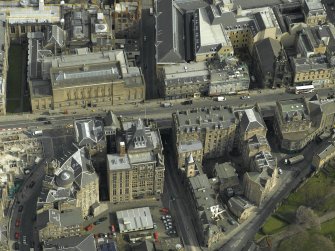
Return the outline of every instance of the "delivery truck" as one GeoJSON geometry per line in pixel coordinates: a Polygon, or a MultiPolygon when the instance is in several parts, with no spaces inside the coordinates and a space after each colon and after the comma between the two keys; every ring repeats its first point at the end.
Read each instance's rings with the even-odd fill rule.
{"type": "Polygon", "coordinates": [[[226,100],[226,98],[222,96],[220,96],[216,98],[216,101],[221,102],[226,100]]]}
{"type": "Polygon", "coordinates": [[[284,161],[287,166],[288,164],[291,165],[298,163],[304,160],[304,156],[302,155],[298,155],[290,158],[285,159],[284,161]]]}

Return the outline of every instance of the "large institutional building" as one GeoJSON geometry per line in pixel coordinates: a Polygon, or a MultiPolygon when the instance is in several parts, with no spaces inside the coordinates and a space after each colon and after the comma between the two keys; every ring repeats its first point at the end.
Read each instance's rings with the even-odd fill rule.
{"type": "Polygon", "coordinates": [[[136,121],[121,121],[121,127],[116,136],[116,152],[107,155],[107,169],[109,196],[111,202],[122,202],[149,197],[153,197],[163,193],[164,179],[164,174],[165,168],[162,144],[159,131],[153,124],[150,124],[140,119],[136,121]]]}
{"type": "Polygon", "coordinates": [[[63,156],[48,163],[46,168],[47,173],[43,181],[42,190],[37,202],[37,208],[38,212],[37,221],[37,225],[41,240],[54,239],[64,236],[71,236],[80,234],[83,218],[90,214],[91,206],[99,201],[99,179],[92,165],[89,154],[87,149],[83,147],[69,152],[63,156]]]}

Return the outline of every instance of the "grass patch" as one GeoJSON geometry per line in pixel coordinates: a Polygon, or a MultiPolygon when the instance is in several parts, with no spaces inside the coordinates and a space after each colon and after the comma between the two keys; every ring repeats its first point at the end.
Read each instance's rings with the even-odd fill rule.
{"type": "Polygon", "coordinates": [[[23,61],[24,57],[23,53],[25,53],[21,45],[11,44],[9,50],[8,55],[9,63],[9,67],[7,83],[7,98],[17,98],[21,99],[22,85],[22,78],[23,64],[27,63],[23,61]]]}
{"type": "MultiPolygon", "coordinates": [[[[259,235],[274,234],[291,222],[294,223],[295,221],[296,210],[302,205],[312,208],[317,215],[321,216],[328,212],[335,210],[335,171],[334,164],[327,166],[328,174],[321,172],[312,177],[298,190],[290,195],[281,205],[273,216],[269,217],[259,232],[259,235]]],[[[307,234],[315,235],[318,240],[322,237],[328,237],[334,241],[335,241],[335,219],[333,220],[322,224],[321,231],[311,231],[307,234]]],[[[313,250],[308,248],[308,244],[306,250],[313,250]]],[[[295,249],[298,250],[305,250],[303,249],[295,249]]],[[[310,235],[308,238],[312,238],[310,235]]],[[[293,250],[292,248],[287,250],[293,250]]]]}
{"type": "Polygon", "coordinates": [[[6,109],[8,114],[9,113],[14,113],[19,112],[20,101],[18,100],[7,100],[6,109]]]}
{"type": "Polygon", "coordinates": [[[305,231],[298,234],[294,235],[289,238],[283,240],[279,245],[277,251],[299,251],[297,250],[310,251],[320,250],[325,251],[333,251],[334,249],[334,245],[330,240],[323,236],[317,233],[313,233],[305,231]]]}
{"type": "Polygon", "coordinates": [[[286,223],[277,218],[273,216],[270,216],[267,220],[265,224],[263,225],[262,229],[264,234],[267,235],[273,234],[279,231],[288,224],[286,224],[286,223]]]}
{"type": "Polygon", "coordinates": [[[264,235],[260,233],[256,233],[254,240],[257,241],[264,237],[266,235],[264,235]]]}
{"type": "Polygon", "coordinates": [[[334,241],[335,239],[335,218],[321,224],[321,228],[320,233],[334,241]]]}

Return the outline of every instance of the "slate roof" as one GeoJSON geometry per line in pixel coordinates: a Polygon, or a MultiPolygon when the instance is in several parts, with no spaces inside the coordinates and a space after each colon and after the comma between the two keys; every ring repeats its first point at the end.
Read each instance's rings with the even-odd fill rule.
{"type": "Polygon", "coordinates": [[[71,201],[75,200],[75,191],[80,189],[84,186],[98,179],[98,177],[95,172],[88,154],[87,150],[83,147],[63,157],[58,159],[61,165],[55,170],[53,175],[46,175],[44,179],[44,183],[49,185],[43,187],[40,195],[38,201],[39,204],[47,203],[51,203],[56,201],[65,200],[71,201]]]}
{"type": "Polygon", "coordinates": [[[251,108],[253,109],[247,109],[242,112],[242,116],[240,124],[241,128],[241,131],[245,132],[248,131],[259,128],[266,128],[265,124],[259,112],[257,112],[255,108],[251,108]]]}
{"type": "Polygon", "coordinates": [[[96,250],[95,241],[93,234],[89,234],[91,235],[81,236],[75,236],[63,238],[61,238],[49,241],[46,241],[43,247],[43,251],[92,251],[96,250]]]}
{"type": "Polygon", "coordinates": [[[179,63],[184,62],[185,55],[184,34],[184,22],[183,15],[180,11],[175,5],[172,0],[157,0],[157,6],[156,29],[156,47],[157,63],[179,63]]]}
{"type": "Polygon", "coordinates": [[[93,119],[86,119],[82,120],[77,120],[73,123],[75,124],[74,129],[75,127],[76,140],[79,146],[83,146],[87,145],[96,144],[104,139],[104,135],[103,124],[101,120],[93,119]]]}
{"type": "Polygon", "coordinates": [[[277,57],[278,56],[281,49],[281,47],[280,42],[271,38],[267,38],[260,41],[255,44],[255,50],[256,56],[260,65],[261,70],[264,75],[269,72],[272,73],[274,70],[273,66],[274,66],[275,57],[277,57]]]}
{"type": "Polygon", "coordinates": [[[40,230],[41,229],[45,228],[48,224],[53,224],[59,227],[65,227],[77,225],[81,225],[83,221],[82,213],[81,208],[75,208],[70,210],[66,210],[63,212],[60,211],[55,209],[50,209],[43,212],[37,215],[37,226],[40,230]]]}

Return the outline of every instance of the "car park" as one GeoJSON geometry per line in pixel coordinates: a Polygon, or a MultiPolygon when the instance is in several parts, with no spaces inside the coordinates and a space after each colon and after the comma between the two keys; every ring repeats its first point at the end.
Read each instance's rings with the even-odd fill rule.
{"type": "Polygon", "coordinates": [[[23,237],[22,241],[25,246],[27,243],[26,236],[23,236],[23,237]]]}

